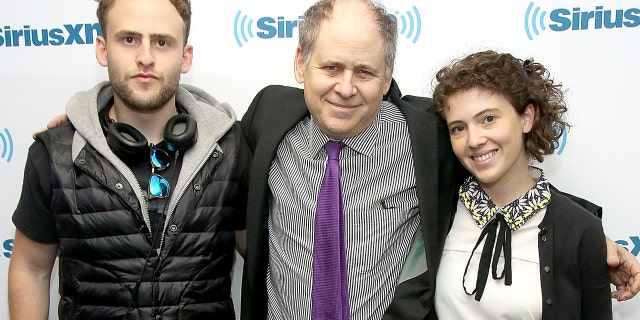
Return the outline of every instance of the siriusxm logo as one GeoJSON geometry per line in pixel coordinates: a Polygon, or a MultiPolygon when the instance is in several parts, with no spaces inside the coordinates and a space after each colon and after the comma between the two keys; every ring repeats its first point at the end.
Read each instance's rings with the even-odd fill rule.
{"type": "Polygon", "coordinates": [[[23,29],[15,29],[10,26],[4,26],[0,32],[0,47],[12,47],[49,46],[93,44],[96,36],[102,34],[98,23],[88,24],[64,24],[61,28],[41,29],[33,29],[28,25],[23,25],[23,29]]]}
{"type": "Polygon", "coordinates": [[[584,10],[579,7],[567,8],[559,8],[551,10],[549,14],[545,11],[531,2],[527,8],[524,18],[524,22],[525,32],[529,40],[533,40],[534,36],[538,36],[541,31],[549,30],[558,32],[570,30],[610,29],[631,28],[636,27],[640,25],[640,9],[636,8],[618,9],[607,9],[602,5],[596,5],[594,10],[584,10]]]}
{"type": "Polygon", "coordinates": [[[4,249],[3,253],[4,257],[9,258],[11,257],[11,253],[13,248],[14,243],[14,239],[7,239],[3,241],[3,249],[4,249]]]}
{"type": "Polygon", "coordinates": [[[254,24],[254,19],[248,18],[247,14],[243,14],[239,9],[234,19],[234,37],[239,47],[243,47],[243,43],[248,42],[249,38],[253,38],[254,34],[253,30],[254,26],[259,30],[255,34],[262,39],[271,39],[275,37],[280,38],[293,38],[293,30],[298,27],[299,23],[303,17],[301,16],[294,20],[285,20],[284,16],[279,16],[275,19],[271,17],[262,17],[257,19],[254,24]]]}
{"type": "MultiPolygon", "coordinates": [[[[267,40],[276,38],[281,39],[294,37],[294,32],[299,26],[303,19],[303,15],[293,18],[286,18],[283,16],[271,17],[267,16],[254,19],[250,17],[238,10],[234,19],[234,37],[236,42],[239,47],[243,47],[249,40],[255,38],[267,40]]],[[[416,6],[414,6],[403,14],[398,11],[389,15],[398,22],[399,30],[399,34],[405,37],[414,43],[418,41],[421,31],[421,19],[420,14],[416,6]]]]}
{"type": "Polygon", "coordinates": [[[640,237],[638,236],[630,236],[629,238],[630,242],[626,240],[616,240],[615,242],[619,244],[629,251],[635,256],[637,256],[640,252],[640,237]]]}
{"type": "Polygon", "coordinates": [[[2,150],[0,154],[0,158],[5,160],[8,164],[11,161],[13,153],[13,142],[12,137],[8,129],[4,128],[3,132],[0,132],[0,139],[2,144],[0,145],[0,149],[2,150]]]}

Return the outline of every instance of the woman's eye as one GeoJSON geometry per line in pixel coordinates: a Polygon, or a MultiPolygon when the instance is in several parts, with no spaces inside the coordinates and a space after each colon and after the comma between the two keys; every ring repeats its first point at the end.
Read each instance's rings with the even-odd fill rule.
{"type": "Polygon", "coordinates": [[[465,129],[461,126],[455,126],[450,128],[450,134],[457,134],[463,131],[465,129]]]}
{"type": "Polygon", "coordinates": [[[491,123],[495,121],[496,119],[497,118],[493,115],[488,115],[484,118],[484,122],[487,123],[491,123]]]}

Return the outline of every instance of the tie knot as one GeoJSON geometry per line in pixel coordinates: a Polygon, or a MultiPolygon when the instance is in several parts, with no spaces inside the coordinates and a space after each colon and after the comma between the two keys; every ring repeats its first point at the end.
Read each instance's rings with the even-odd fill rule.
{"type": "Polygon", "coordinates": [[[339,160],[339,156],[341,149],[346,145],[341,141],[328,140],[324,147],[325,147],[328,157],[329,160],[339,160]]]}

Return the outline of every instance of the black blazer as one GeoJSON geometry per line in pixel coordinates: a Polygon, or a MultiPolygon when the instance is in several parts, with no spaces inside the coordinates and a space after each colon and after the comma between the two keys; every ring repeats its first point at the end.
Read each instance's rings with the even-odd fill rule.
{"type": "MultiPolygon", "coordinates": [[[[436,318],[433,304],[435,276],[440,262],[444,242],[450,226],[457,199],[457,187],[467,174],[453,154],[447,130],[440,118],[428,110],[432,99],[408,96],[403,98],[394,80],[385,99],[394,103],[403,113],[406,119],[411,140],[424,242],[429,271],[398,285],[392,302],[385,314],[385,319],[413,319],[436,318]]],[[[268,204],[268,174],[278,146],[285,135],[305,117],[309,116],[302,89],[280,86],[268,86],[258,93],[242,119],[242,130],[253,153],[247,211],[247,241],[242,290],[241,320],[266,319],[267,307],[266,277],[268,262],[268,239],[267,226],[268,204]]]]}

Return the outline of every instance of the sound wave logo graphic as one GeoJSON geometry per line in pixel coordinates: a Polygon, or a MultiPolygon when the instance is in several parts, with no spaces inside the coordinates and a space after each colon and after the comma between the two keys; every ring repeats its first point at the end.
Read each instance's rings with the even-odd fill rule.
{"type": "Polygon", "coordinates": [[[243,41],[245,44],[248,40],[247,35],[251,38],[255,37],[254,36],[252,31],[253,19],[250,19],[247,21],[248,16],[243,14],[239,9],[234,19],[234,36],[237,43],[239,47],[243,47],[243,41]]]}
{"type": "Polygon", "coordinates": [[[5,159],[7,163],[11,161],[13,153],[13,142],[12,137],[9,131],[5,127],[4,131],[4,135],[1,131],[0,134],[0,139],[2,142],[2,151],[0,154],[0,158],[5,159]]]}
{"type": "MultiPolygon", "coordinates": [[[[559,139],[558,141],[554,141],[554,147],[557,151],[557,155],[561,155],[563,152],[567,142],[568,131],[569,131],[567,127],[565,127],[562,135],[559,139]]],[[[555,128],[556,132],[560,132],[560,128],[556,126],[555,128]]]]}
{"type": "Polygon", "coordinates": [[[413,11],[407,10],[405,15],[404,15],[398,13],[394,14],[390,14],[391,17],[398,20],[397,14],[400,18],[399,27],[399,34],[404,36],[415,44],[418,40],[420,36],[422,26],[421,25],[421,17],[419,12],[416,6],[412,6],[413,11]]]}
{"type": "Polygon", "coordinates": [[[538,35],[540,34],[539,27],[542,31],[546,30],[545,21],[546,11],[541,11],[541,8],[536,6],[533,10],[535,3],[531,1],[525,13],[524,22],[525,31],[527,36],[529,40],[533,40],[533,34],[538,35]]]}

